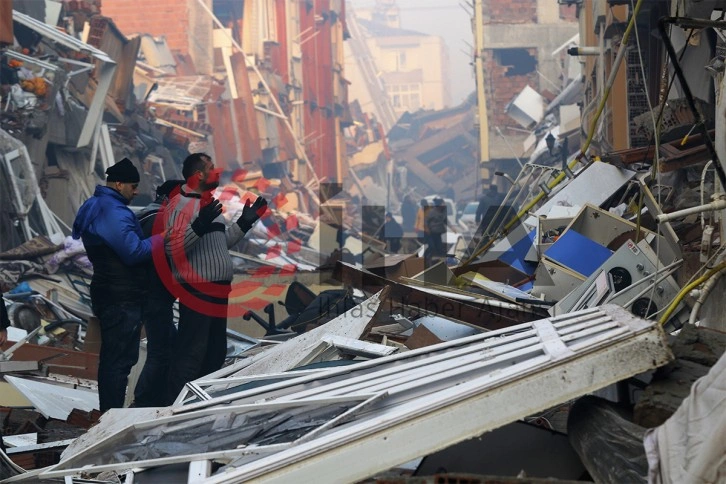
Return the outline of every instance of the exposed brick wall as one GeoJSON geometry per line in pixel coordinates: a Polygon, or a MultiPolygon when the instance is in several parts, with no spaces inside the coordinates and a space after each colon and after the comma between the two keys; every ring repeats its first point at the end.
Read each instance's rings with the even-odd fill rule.
{"type": "MultiPolygon", "coordinates": [[[[485,83],[487,102],[487,108],[490,127],[499,126],[521,126],[505,113],[505,107],[527,84],[539,92],[539,80],[536,70],[524,75],[507,76],[510,67],[499,64],[496,60],[494,50],[485,50],[484,55],[485,83]]],[[[537,55],[537,48],[526,49],[535,59],[537,55]]]]}
{"type": "Polygon", "coordinates": [[[512,24],[533,23],[537,23],[537,0],[484,0],[483,5],[483,14],[485,19],[485,23],[497,23],[512,24]]]}
{"type": "Polygon", "coordinates": [[[103,0],[101,7],[102,15],[112,18],[115,23],[124,34],[141,33],[146,33],[156,36],[165,36],[170,49],[180,51],[185,54],[189,53],[188,39],[189,21],[188,0],[103,0]]]}

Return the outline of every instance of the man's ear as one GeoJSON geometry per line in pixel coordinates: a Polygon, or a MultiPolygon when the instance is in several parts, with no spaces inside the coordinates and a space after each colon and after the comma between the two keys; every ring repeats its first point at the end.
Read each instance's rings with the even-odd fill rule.
{"type": "Polygon", "coordinates": [[[198,171],[197,170],[187,181],[187,185],[188,185],[190,189],[195,190],[199,187],[202,175],[202,173],[198,171]]]}

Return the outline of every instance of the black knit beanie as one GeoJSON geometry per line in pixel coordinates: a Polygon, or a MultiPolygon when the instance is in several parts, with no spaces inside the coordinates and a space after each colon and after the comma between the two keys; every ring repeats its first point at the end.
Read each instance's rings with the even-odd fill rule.
{"type": "Polygon", "coordinates": [[[138,171],[131,161],[127,158],[124,158],[107,169],[106,172],[107,177],[106,182],[137,183],[140,181],[140,176],[138,171]]]}

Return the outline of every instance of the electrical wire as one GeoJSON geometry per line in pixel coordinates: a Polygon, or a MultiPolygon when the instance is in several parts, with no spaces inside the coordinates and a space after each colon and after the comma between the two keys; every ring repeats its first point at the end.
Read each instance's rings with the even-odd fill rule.
{"type": "MultiPolygon", "coordinates": [[[[726,263],[722,263],[715,268],[710,270],[704,275],[693,281],[694,277],[710,264],[710,262],[720,255],[721,250],[724,246],[722,245],[710,259],[704,264],[699,269],[689,280],[690,281],[676,296],[667,307],[659,320],[661,324],[665,324],[682,300],[693,288],[697,287],[704,282],[708,280],[720,271],[726,263]]],[[[664,97],[661,107],[661,115],[674,80],[677,76],[681,82],[686,83],[683,74],[678,64],[674,65],[676,74],[669,84],[668,89],[664,97]]],[[[704,134],[707,144],[711,149],[712,153],[717,161],[717,156],[714,150],[707,132],[704,134]]],[[[669,50],[669,60],[675,58],[675,53],[670,43],[666,43],[666,46],[669,50]]],[[[659,29],[662,35],[665,35],[665,21],[662,19],[659,23],[659,29]]],[[[720,165],[715,165],[717,173],[720,179],[724,179],[723,171],[719,171],[720,165]]],[[[686,48],[695,30],[691,28],[686,43],[686,48]]],[[[686,96],[691,102],[688,86],[683,86],[686,91],[686,96]]],[[[686,49],[684,46],[684,50],[677,61],[681,60],[686,49]]],[[[697,124],[702,123],[696,112],[694,111],[698,121],[697,124]]],[[[654,164],[653,169],[656,170],[658,165],[654,164]]],[[[677,21],[678,17],[668,20],[677,21]]],[[[682,142],[683,144],[686,140],[687,136],[682,142]]],[[[705,130],[705,126],[700,127],[705,130]]],[[[659,128],[660,124],[661,119],[659,119],[659,128]]],[[[658,132],[658,138],[660,133],[658,132]]]]}
{"type": "Polygon", "coordinates": [[[724,273],[724,270],[721,270],[707,281],[703,286],[701,290],[701,293],[693,307],[692,307],[689,319],[689,324],[696,324],[700,310],[700,309],[705,301],[709,296],[711,292],[718,282],[720,278],[724,273]]]}
{"type": "Polygon", "coordinates": [[[662,316],[660,317],[659,322],[662,326],[666,323],[672,314],[685,296],[692,290],[700,285],[722,270],[726,268],[726,262],[722,262],[717,266],[705,273],[705,274],[683,288],[681,290],[676,296],[666,309],[662,316]]]}
{"type": "MultiPolygon", "coordinates": [[[[721,256],[724,250],[726,250],[726,243],[723,243],[714,253],[685,283],[685,285],[690,285],[697,277],[702,271],[721,256]]],[[[651,315],[653,317],[657,316],[665,311],[669,307],[670,303],[669,301],[669,305],[651,315]]]]}

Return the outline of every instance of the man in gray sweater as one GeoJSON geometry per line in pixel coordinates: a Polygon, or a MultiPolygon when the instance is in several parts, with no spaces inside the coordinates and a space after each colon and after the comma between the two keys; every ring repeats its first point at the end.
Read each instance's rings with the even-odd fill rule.
{"type": "Polygon", "coordinates": [[[267,210],[267,201],[260,196],[253,204],[247,203],[239,219],[228,227],[224,223],[221,203],[212,197],[212,193],[219,183],[219,170],[215,169],[211,157],[202,153],[195,153],[188,156],[183,163],[182,173],[186,182],[181,188],[179,195],[172,198],[164,211],[165,226],[169,231],[165,246],[171,270],[172,291],[180,300],[180,316],[173,360],[169,368],[168,397],[172,402],[186,383],[219,369],[224,363],[226,352],[227,305],[233,277],[233,265],[229,251],[267,210]]]}

